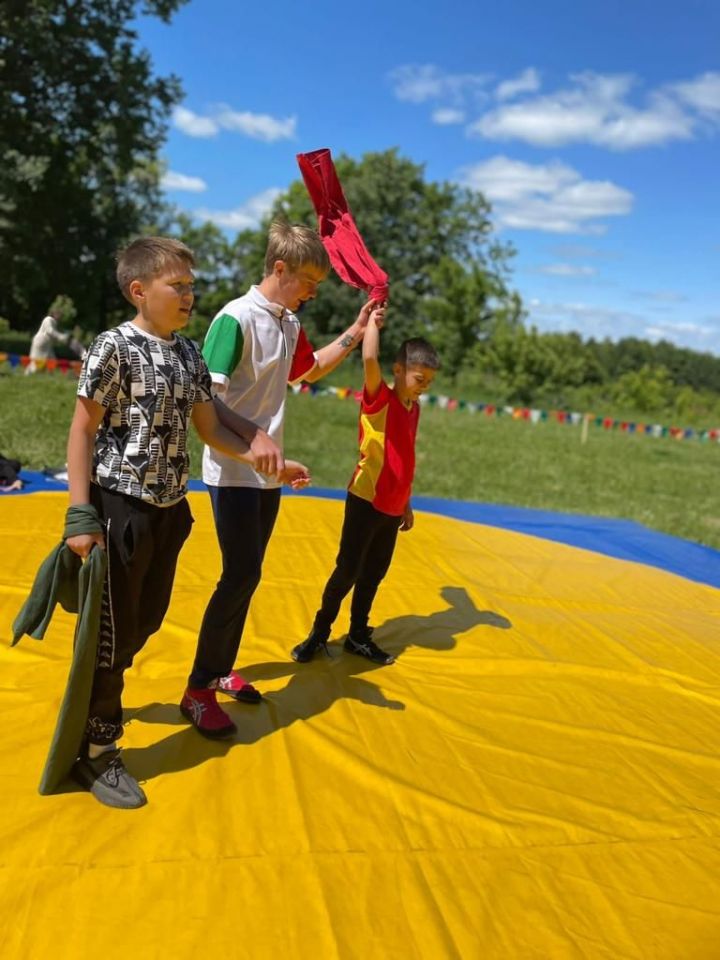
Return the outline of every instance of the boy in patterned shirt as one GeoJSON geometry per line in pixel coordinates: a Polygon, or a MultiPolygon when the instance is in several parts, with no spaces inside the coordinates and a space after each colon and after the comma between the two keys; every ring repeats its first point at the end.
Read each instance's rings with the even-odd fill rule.
{"type": "Polygon", "coordinates": [[[414,522],[410,499],[415,463],[415,440],[419,415],[419,397],[431,386],[440,363],[434,348],[421,337],[403,341],[393,367],[394,384],[391,390],[384,381],[378,359],[382,313],[376,310],[370,316],[363,340],[364,386],[360,415],[360,457],[349,485],[340,544],[335,568],[327,583],[309,637],[294,648],[290,654],[298,662],[309,662],[321,648],[328,654],[327,641],[343,600],[353,587],[349,632],[344,644],[345,650],[384,666],[394,662],[394,657],[380,648],[372,639],[373,628],[368,626],[371,607],[379,586],[389,568],[399,531],[410,531],[414,522]]]}
{"type": "Polygon", "coordinates": [[[73,770],[73,777],[109,807],[137,808],[146,802],[145,793],[123,765],[116,743],[123,731],[121,697],[125,671],[150,635],[159,630],[169,603],[178,554],[191,529],[192,517],[185,497],[188,475],[187,433],[191,419],[202,439],[230,457],[277,472],[282,480],[302,486],[309,479],[305,467],[287,460],[280,464],[266,435],[238,417],[230,429],[220,423],[212,396],[210,375],[197,345],[177,332],[187,324],[193,303],[193,254],[185,245],[171,238],[151,237],[135,240],[118,257],[117,278],[121,291],[138,311],[134,319],[99,335],[87,351],[79,381],[77,401],[68,439],[68,469],[71,507],[95,508],[103,531],[68,537],[67,546],[84,559],[94,547],[107,549],[108,560],[96,664],[83,748],[73,770]]]}

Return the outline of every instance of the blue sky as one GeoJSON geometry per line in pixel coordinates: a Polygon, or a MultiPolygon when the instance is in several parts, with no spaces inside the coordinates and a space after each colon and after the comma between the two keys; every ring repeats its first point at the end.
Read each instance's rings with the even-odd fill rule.
{"type": "Polygon", "coordinates": [[[720,187],[720,5],[714,0],[604,0],[603,4],[581,0],[506,0],[503,4],[466,0],[365,2],[354,9],[335,2],[247,4],[231,0],[190,0],[167,26],[155,20],[140,21],[140,36],[159,73],[175,72],[181,79],[186,96],[174,115],[165,153],[167,197],[199,219],[210,219],[229,230],[256,224],[276,195],[298,176],[295,153],[323,147],[356,156],[393,147],[425,168],[428,179],[454,181],[482,190],[491,202],[497,231],[517,248],[512,281],[523,297],[531,322],[543,330],[579,330],[584,336],[663,338],[694,349],[720,354],[720,187]]]}

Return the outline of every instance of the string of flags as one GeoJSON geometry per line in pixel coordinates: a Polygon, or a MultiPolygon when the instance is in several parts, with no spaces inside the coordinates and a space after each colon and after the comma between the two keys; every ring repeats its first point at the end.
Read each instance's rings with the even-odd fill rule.
{"type": "MultiPolygon", "coordinates": [[[[487,416],[505,416],[515,420],[535,423],[552,421],[573,426],[582,425],[587,419],[588,425],[607,430],[616,430],[624,433],[651,436],[656,438],[667,437],[678,440],[691,439],[714,442],[720,442],[720,428],[704,429],[626,420],[606,416],[563,410],[548,410],[526,407],[467,401],[442,395],[426,394],[421,397],[421,403],[451,412],[461,410],[471,414],[483,414],[487,416]]],[[[333,395],[341,399],[352,398],[359,403],[362,392],[349,387],[322,386],[304,383],[292,386],[292,392],[316,395],[333,395]]],[[[43,370],[80,373],[81,361],[56,358],[32,360],[37,371],[43,370]]],[[[0,352],[0,363],[8,362],[12,368],[29,366],[31,359],[28,355],[0,352]]]]}
{"type": "MultiPolygon", "coordinates": [[[[419,399],[423,405],[432,406],[451,412],[461,410],[471,414],[481,414],[491,417],[505,416],[515,420],[533,423],[552,421],[571,426],[580,426],[585,421],[591,426],[602,429],[655,437],[669,437],[676,440],[697,439],[703,441],[720,442],[720,428],[706,429],[662,425],[654,423],[625,420],[606,416],[563,410],[548,410],[497,404],[465,401],[443,395],[425,394],[419,399]]],[[[352,398],[359,403],[363,392],[347,387],[322,386],[304,383],[292,386],[293,393],[307,393],[313,395],[334,395],[340,399],[352,398]]]]}
{"type": "Polygon", "coordinates": [[[13,369],[19,366],[25,368],[29,366],[31,362],[34,363],[35,369],[39,371],[45,369],[50,371],[57,370],[66,373],[71,370],[75,372],[79,373],[81,368],[81,361],[64,359],[53,358],[31,359],[30,356],[4,352],[0,352],[0,363],[8,362],[13,369]]]}

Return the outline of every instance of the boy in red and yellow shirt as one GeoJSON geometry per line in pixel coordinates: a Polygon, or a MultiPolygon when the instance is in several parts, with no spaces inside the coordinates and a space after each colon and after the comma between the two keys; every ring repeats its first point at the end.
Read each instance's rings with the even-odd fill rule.
{"type": "Polygon", "coordinates": [[[376,309],[370,316],[363,341],[364,385],[359,425],[360,457],[349,485],[340,545],[335,568],[326,585],[310,635],[292,650],[292,658],[299,662],[308,662],[321,647],[327,652],[327,640],[343,599],[354,586],[350,630],[344,644],[345,650],[365,657],[381,665],[391,664],[395,658],[374,644],[368,621],[375,594],[390,565],[398,532],[410,530],[414,524],[410,499],[415,463],[415,440],[419,415],[419,398],[431,385],[440,363],[434,348],[422,338],[405,340],[393,366],[394,383],[391,390],[384,381],[378,360],[379,334],[384,315],[383,309],[376,309]]]}

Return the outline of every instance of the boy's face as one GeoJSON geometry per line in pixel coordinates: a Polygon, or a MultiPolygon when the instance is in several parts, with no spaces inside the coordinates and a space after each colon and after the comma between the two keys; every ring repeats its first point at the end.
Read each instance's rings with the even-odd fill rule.
{"type": "Polygon", "coordinates": [[[315,298],[320,283],[326,279],[326,273],[316,266],[309,264],[302,265],[295,270],[291,270],[284,261],[276,261],[275,272],[279,288],[278,302],[285,307],[293,312],[297,311],[304,302],[315,298]]]}
{"type": "Polygon", "coordinates": [[[418,401],[420,396],[428,390],[434,381],[436,371],[432,368],[420,365],[411,365],[405,366],[396,362],[393,367],[394,381],[394,389],[399,399],[405,404],[418,401]]]}
{"type": "Polygon", "coordinates": [[[178,262],[167,267],[163,273],[148,280],[134,280],[130,285],[130,292],[141,316],[162,334],[181,329],[188,323],[194,300],[194,276],[188,265],[178,262]]]}

